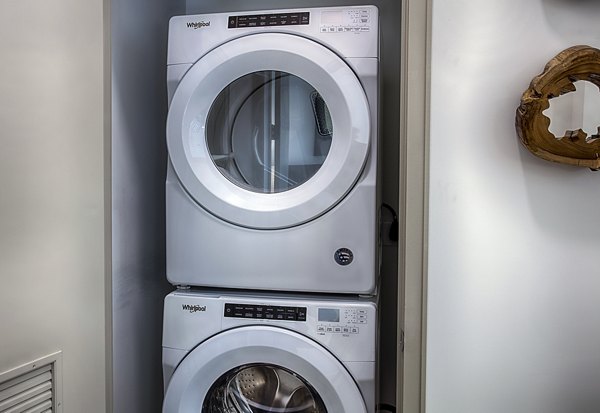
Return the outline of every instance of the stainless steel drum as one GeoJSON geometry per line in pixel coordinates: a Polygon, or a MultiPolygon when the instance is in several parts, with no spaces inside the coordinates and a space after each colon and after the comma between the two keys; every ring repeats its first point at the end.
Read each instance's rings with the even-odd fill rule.
{"type": "Polygon", "coordinates": [[[230,371],[220,378],[210,390],[201,413],[326,413],[323,402],[319,396],[307,382],[296,374],[277,366],[269,365],[247,365],[230,371]]]}

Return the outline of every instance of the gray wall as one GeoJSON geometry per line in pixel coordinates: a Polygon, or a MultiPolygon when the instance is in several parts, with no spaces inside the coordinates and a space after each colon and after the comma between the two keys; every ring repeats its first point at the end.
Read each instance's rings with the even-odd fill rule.
{"type": "Polygon", "coordinates": [[[427,413],[531,413],[600,412],[600,271],[598,256],[600,249],[600,215],[595,211],[600,203],[600,174],[586,169],[546,162],[532,155],[519,142],[514,128],[515,110],[531,79],[542,71],[545,64],[561,50],[580,43],[600,48],[599,1],[542,0],[460,1],[433,0],[431,83],[431,139],[426,393],[427,413]]]}
{"type": "Polygon", "coordinates": [[[105,339],[105,210],[104,206],[105,168],[103,124],[103,0],[56,0],[51,2],[25,0],[0,2],[0,153],[0,373],[62,349],[63,413],[105,413],[106,346],[105,339]]]}
{"type": "Polygon", "coordinates": [[[184,2],[151,0],[113,0],[111,13],[112,73],[112,252],[113,383],[114,411],[118,413],[147,413],[160,411],[162,398],[161,346],[162,324],[162,299],[172,289],[165,279],[165,257],[164,180],[166,168],[165,127],[167,104],[165,79],[167,30],[169,16],[184,13],[184,2]]]}

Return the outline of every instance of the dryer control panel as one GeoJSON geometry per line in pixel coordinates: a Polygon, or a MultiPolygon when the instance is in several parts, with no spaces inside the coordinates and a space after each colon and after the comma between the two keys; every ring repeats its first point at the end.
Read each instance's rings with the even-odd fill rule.
{"type": "Polygon", "coordinates": [[[321,33],[362,32],[369,32],[372,28],[372,21],[373,17],[371,8],[366,7],[364,8],[338,9],[334,10],[326,10],[321,13],[320,30],[321,33]]]}
{"type": "Polygon", "coordinates": [[[296,12],[294,13],[276,13],[260,14],[244,15],[228,16],[228,28],[266,27],[296,25],[307,25],[310,21],[310,12],[296,12]]]}

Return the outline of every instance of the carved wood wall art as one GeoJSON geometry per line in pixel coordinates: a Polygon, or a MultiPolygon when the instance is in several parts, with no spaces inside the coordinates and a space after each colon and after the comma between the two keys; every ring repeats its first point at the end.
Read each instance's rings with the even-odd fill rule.
{"type": "Polygon", "coordinates": [[[567,164],[586,167],[596,170],[600,169],[600,124],[596,133],[589,136],[581,129],[565,131],[564,136],[556,137],[549,131],[550,121],[542,112],[549,108],[549,100],[564,94],[575,91],[575,81],[588,81],[594,84],[600,89],[600,50],[589,46],[580,45],[571,47],[561,52],[546,64],[543,72],[532,80],[528,89],[523,93],[520,104],[516,112],[516,125],[517,133],[522,143],[535,155],[546,160],[567,164]]]}

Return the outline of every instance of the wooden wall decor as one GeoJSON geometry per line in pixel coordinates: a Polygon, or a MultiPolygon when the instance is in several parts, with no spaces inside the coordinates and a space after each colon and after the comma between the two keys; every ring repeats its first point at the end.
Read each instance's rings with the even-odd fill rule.
{"type": "Polygon", "coordinates": [[[593,83],[600,89],[600,50],[589,46],[580,45],[571,47],[561,52],[546,64],[543,72],[532,80],[528,89],[523,93],[520,104],[516,112],[516,125],[517,133],[522,143],[535,155],[549,161],[579,166],[588,167],[594,170],[600,169],[600,124],[596,133],[589,136],[581,129],[565,131],[564,136],[556,137],[549,131],[550,121],[542,112],[549,108],[549,100],[559,96],[576,90],[573,82],[580,81],[587,81],[593,83]]]}

